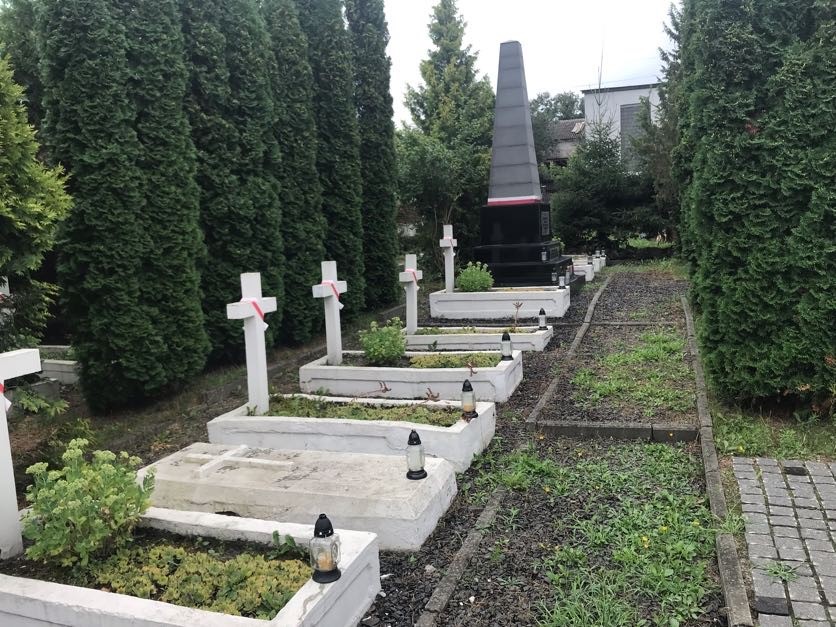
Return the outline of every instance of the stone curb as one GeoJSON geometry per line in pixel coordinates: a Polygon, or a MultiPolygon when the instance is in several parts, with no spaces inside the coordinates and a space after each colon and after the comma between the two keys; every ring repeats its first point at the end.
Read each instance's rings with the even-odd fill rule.
{"type": "Polygon", "coordinates": [[[618,440],[648,440],[656,442],[689,442],[697,440],[699,432],[697,426],[645,423],[618,423],[596,422],[554,421],[538,421],[535,428],[539,431],[553,435],[571,437],[589,437],[610,438],[618,440]]]}
{"type": "MultiPolygon", "coordinates": [[[[693,316],[687,299],[682,295],[681,300],[686,320],[688,350],[691,355],[695,375],[697,410],[700,423],[700,441],[708,496],[712,513],[720,520],[726,519],[728,510],[724,494],[716,449],[713,437],[713,426],[708,401],[707,391],[696,338],[693,316]]],[[[716,551],[720,578],[727,609],[729,627],[753,627],[754,625],[735,540],[732,534],[718,531],[716,538],[716,551]]]]}
{"type": "MultiPolygon", "coordinates": [[[[592,321],[588,323],[592,326],[613,326],[618,327],[622,326],[629,327],[644,327],[667,326],[676,326],[678,323],[674,321],[659,321],[649,322],[627,321],[592,321]]],[[[557,322],[552,325],[558,327],[573,327],[582,324],[577,322],[565,322],[563,323],[557,322]]]]}

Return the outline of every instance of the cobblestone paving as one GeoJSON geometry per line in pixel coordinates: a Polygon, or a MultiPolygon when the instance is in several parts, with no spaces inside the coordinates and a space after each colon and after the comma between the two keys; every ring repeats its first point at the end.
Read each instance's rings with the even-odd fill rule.
{"type": "Polygon", "coordinates": [[[759,613],[758,622],[761,627],[822,627],[836,624],[836,478],[836,464],[737,457],[733,459],[733,469],[739,488],[745,525],[745,537],[751,566],[754,591],[754,609],[759,613]]]}

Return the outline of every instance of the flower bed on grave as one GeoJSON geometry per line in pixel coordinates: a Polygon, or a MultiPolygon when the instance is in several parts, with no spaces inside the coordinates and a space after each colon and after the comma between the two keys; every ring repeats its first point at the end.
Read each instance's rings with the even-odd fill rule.
{"type": "Polygon", "coordinates": [[[494,349],[499,346],[502,333],[508,332],[514,348],[524,351],[543,351],[553,336],[553,330],[550,326],[544,329],[535,326],[527,327],[521,326],[499,327],[471,327],[428,327],[418,328],[415,333],[406,335],[407,347],[411,349],[422,350],[486,350],[494,349]]]}
{"type": "Polygon", "coordinates": [[[257,447],[393,455],[404,455],[409,434],[413,429],[418,431],[427,454],[448,460],[460,473],[468,468],[474,456],[482,452],[490,442],[495,430],[496,413],[493,403],[477,402],[475,408],[478,417],[468,420],[462,417],[461,403],[450,401],[416,401],[389,399],[337,397],[296,394],[271,397],[269,414],[265,416],[248,415],[247,407],[243,406],[208,422],[209,441],[218,444],[244,444],[257,447]]]}
{"type": "Polygon", "coordinates": [[[493,288],[487,291],[473,292],[440,290],[429,294],[430,312],[432,318],[445,319],[491,319],[495,320],[519,318],[536,318],[541,308],[545,310],[547,317],[563,317],[570,304],[569,288],[561,289],[556,286],[534,286],[514,288],[493,288]],[[516,303],[523,303],[517,311],[516,303]]]}
{"type": "Polygon", "coordinates": [[[303,392],[341,396],[373,396],[408,399],[457,400],[461,395],[462,383],[467,379],[472,383],[477,400],[503,402],[507,400],[522,380],[522,352],[515,349],[510,360],[502,360],[499,353],[433,352],[408,352],[392,366],[370,366],[361,351],[343,351],[343,365],[329,365],[327,355],[300,367],[300,387],[303,392]],[[483,359],[473,356],[486,355],[483,359]]]}
{"type": "Polygon", "coordinates": [[[104,624],[114,626],[143,624],[220,626],[343,624],[347,616],[359,621],[379,589],[376,540],[371,534],[347,532],[342,582],[325,588],[311,581],[308,550],[303,543],[313,535],[313,527],[190,512],[153,510],[143,515],[153,488],[153,476],[146,474],[139,483],[134,476],[139,459],[98,450],[89,462],[84,459],[85,440],[73,440],[64,455],[64,469],[50,471],[43,462],[28,469],[36,481],[26,495],[32,506],[23,517],[23,531],[29,542],[23,555],[0,563],[0,624],[52,625],[63,624],[104,624]],[[139,524],[156,530],[135,529],[139,524]]]}

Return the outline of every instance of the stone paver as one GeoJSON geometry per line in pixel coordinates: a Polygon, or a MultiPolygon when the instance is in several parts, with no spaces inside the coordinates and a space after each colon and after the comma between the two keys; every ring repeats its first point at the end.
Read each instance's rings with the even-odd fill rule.
{"type": "Polygon", "coordinates": [[[822,627],[836,624],[836,476],[836,464],[764,458],[750,458],[734,457],[732,463],[740,494],[746,531],[745,539],[752,569],[752,579],[754,590],[754,609],[759,612],[758,623],[761,627],[822,627]],[[778,573],[787,573],[783,578],[777,577],[778,573]]]}

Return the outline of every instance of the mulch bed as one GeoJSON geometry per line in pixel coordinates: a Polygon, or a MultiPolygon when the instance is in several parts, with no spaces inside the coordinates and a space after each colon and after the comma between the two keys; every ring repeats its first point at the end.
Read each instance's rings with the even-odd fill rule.
{"type": "Polygon", "coordinates": [[[651,272],[640,273],[632,272],[619,272],[614,275],[595,311],[592,321],[629,321],[642,322],[668,320],[682,320],[684,315],[679,298],[687,292],[687,282],[651,272]]]}

